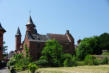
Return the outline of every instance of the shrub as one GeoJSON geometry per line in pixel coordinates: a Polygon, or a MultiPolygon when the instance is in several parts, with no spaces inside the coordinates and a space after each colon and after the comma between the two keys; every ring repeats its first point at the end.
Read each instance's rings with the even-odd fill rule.
{"type": "Polygon", "coordinates": [[[23,57],[23,53],[19,53],[21,54],[15,54],[14,57],[16,60],[22,59],[23,57]]]}
{"type": "Polygon", "coordinates": [[[93,64],[95,65],[99,65],[99,59],[98,61],[95,57],[93,64]]]}
{"type": "Polygon", "coordinates": [[[96,58],[96,57],[89,55],[88,54],[85,58],[84,62],[86,63],[84,64],[91,65],[98,65],[99,64],[97,59],[96,58]]]}
{"type": "Polygon", "coordinates": [[[28,66],[30,62],[29,58],[23,57],[25,58],[19,59],[20,60],[16,61],[15,66],[16,70],[24,70],[28,68],[27,66],[28,66]]]}
{"type": "Polygon", "coordinates": [[[62,57],[63,60],[67,59],[71,59],[72,57],[72,55],[68,53],[65,53],[62,57]]]}
{"type": "Polygon", "coordinates": [[[72,61],[73,65],[72,63],[72,66],[76,66],[77,65],[77,61],[75,56],[73,56],[72,61]]]}
{"type": "Polygon", "coordinates": [[[35,70],[39,68],[38,67],[36,64],[32,63],[31,62],[28,66],[28,68],[31,73],[35,73],[35,70]]]}
{"type": "Polygon", "coordinates": [[[106,56],[101,62],[101,64],[108,64],[108,58],[106,56]]]}
{"type": "MultiPolygon", "coordinates": [[[[31,61],[31,59],[29,55],[24,56],[23,53],[19,53],[21,54],[15,54],[9,61],[7,65],[9,69],[10,66],[13,66],[15,68],[13,69],[19,70],[23,70],[27,69],[29,64],[31,61]]],[[[28,47],[27,49],[25,45],[24,48],[26,48],[26,55],[28,52],[28,47]]]]}
{"type": "Polygon", "coordinates": [[[45,60],[48,61],[49,66],[51,66],[58,67],[62,65],[61,60],[63,54],[63,50],[62,47],[58,41],[54,40],[48,40],[46,43],[46,44],[43,50],[42,51],[42,55],[45,60]]]}
{"type": "Polygon", "coordinates": [[[28,57],[24,57],[23,54],[17,54],[11,58],[8,62],[7,65],[9,69],[12,65],[16,70],[24,70],[28,68],[28,64],[29,64],[31,59],[28,57]]]}
{"type": "Polygon", "coordinates": [[[39,59],[41,60],[36,61],[36,64],[41,67],[44,66],[44,67],[48,66],[48,61],[44,59],[39,59]]]}
{"type": "Polygon", "coordinates": [[[16,63],[16,59],[14,57],[10,58],[10,59],[7,64],[8,68],[10,66],[12,66],[16,63]]]}
{"type": "Polygon", "coordinates": [[[65,67],[77,66],[75,65],[77,65],[76,58],[74,57],[70,57],[72,58],[67,58],[63,61],[65,62],[63,63],[65,67]]]}

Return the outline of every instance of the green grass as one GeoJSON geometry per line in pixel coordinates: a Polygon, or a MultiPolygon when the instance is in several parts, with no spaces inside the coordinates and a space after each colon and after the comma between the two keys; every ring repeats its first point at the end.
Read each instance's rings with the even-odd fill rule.
{"type": "Polygon", "coordinates": [[[102,55],[109,55],[109,52],[105,52],[107,53],[103,53],[102,55]]]}
{"type": "MultiPolygon", "coordinates": [[[[96,66],[84,66],[70,67],[63,67],[49,68],[41,68],[36,71],[36,73],[109,73],[109,65],[100,65],[96,66]]],[[[27,71],[23,71],[21,72],[17,72],[20,73],[29,73],[27,71]]]]}
{"type": "Polygon", "coordinates": [[[85,65],[84,61],[77,61],[77,65],[81,66],[85,65]]]}

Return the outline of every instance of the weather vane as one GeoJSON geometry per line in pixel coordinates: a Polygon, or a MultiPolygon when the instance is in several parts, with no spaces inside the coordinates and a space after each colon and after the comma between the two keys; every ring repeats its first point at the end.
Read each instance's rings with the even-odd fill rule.
{"type": "Polygon", "coordinates": [[[67,24],[66,27],[67,30],[69,30],[69,24],[67,24]]]}
{"type": "Polygon", "coordinates": [[[29,16],[31,16],[31,10],[29,10],[29,16]]]}

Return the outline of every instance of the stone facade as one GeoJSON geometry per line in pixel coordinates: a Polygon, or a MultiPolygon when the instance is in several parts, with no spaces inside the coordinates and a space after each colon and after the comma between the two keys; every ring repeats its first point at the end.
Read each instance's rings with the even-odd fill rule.
{"type": "Polygon", "coordinates": [[[16,36],[16,53],[21,53],[21,52],[25,54],[24,44],[25,45],[26,45],[28,49],[29,47],[29,54],[32,58],[32,60],[38,60],[41,55],[41,52],[44,47],[47,40],[55,39],[56,40],[62,45],[65,53],[69,53],[74,54],[75,52],[74,43],[74,39],[70,33],[68,29],[65,34],[54,34],[50,33],[46,35],[43,35],[38,33],[34,23],[33,22],[31,16],[30,17],[27,24],[26,25],[26,32],[24,40],[21,44],[20,41],[21,43],[21,34],[19,28],[18,28],[16,36]],[[20,46],[19,44],[20,42],[20,46]]]}

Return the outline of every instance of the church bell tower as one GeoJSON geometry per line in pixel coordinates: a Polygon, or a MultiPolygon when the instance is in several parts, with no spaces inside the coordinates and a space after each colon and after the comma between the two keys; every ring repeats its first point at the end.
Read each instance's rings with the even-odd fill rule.
{"type": "Polygon", "coordinates": [[[16,51],[20,49],[21,41],[21,33],[19,28],[18,26],[17,32],[15,36],[16,40],[16,51]]]}
{"type": "Polygon", "coordinates": [[[37,31],[35,27],[36,27],[34,23],[33,22],[32,17],[30,16],[27,24],[26,25],[26,31],[32,33],[33,34],[37,34],[37,31]]]}

